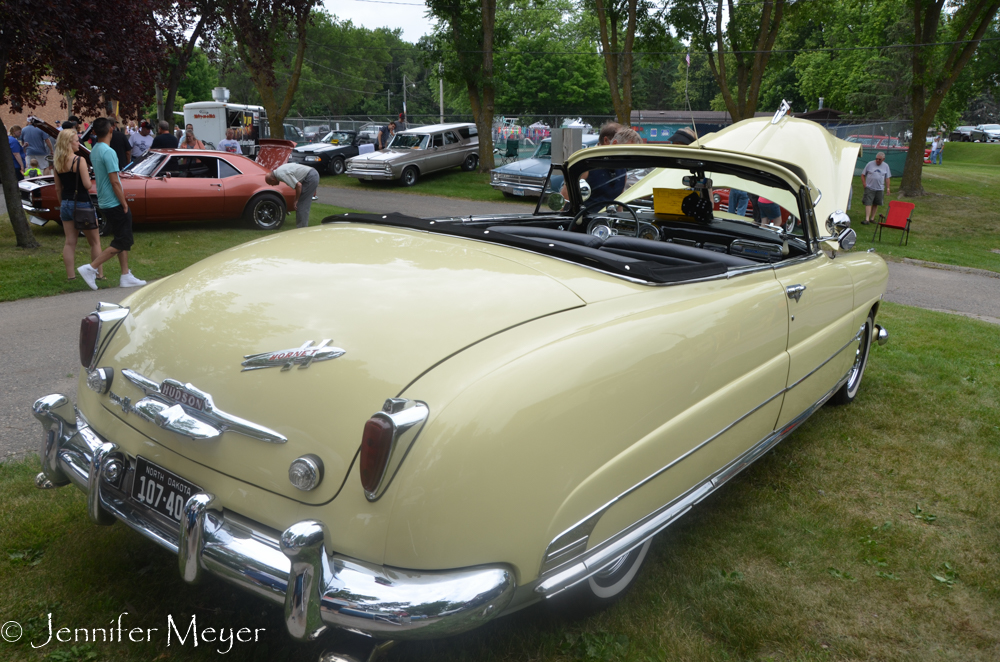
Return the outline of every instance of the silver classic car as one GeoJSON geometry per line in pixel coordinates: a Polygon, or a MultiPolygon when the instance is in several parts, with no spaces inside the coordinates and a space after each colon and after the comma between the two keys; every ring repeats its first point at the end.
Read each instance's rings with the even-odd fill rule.
{"type": "Polygon", "coordinates": [[[475,125],[469,123],[424,126],[400,132],[395,135],[385,150],[360,155],[348,160],[346,175],[364,180],[398,180],[404,186],[413,186],[423,174],[458,166],[467,171],[473,171],[478,165],[478,133],[475,125]]]}
{"type": "MultiPolygon", "coordinates": [[[[527,196],[534,197],[540,196],[551,165],[552,138],[546,138],[539,143],[533,155],[529,158],[499,167],[492,171],[490,184],[494,189],[502,191],[506,196],[519,197],[527,196]]],[[[583,148],[595,146],[598,140],[598,134],[589,134],[582,137],[583,148]]]]}

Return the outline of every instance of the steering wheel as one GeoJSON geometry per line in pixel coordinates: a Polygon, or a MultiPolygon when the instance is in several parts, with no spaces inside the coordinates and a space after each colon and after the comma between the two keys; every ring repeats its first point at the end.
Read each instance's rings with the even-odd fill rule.
{"type": "MultiPolygon", "coordinates": [[[[610,202],[604,207],[611,206],[612,204],[624,207],[631,214],[636,225],[637,233],[640,223],[637,214],[634,208],[627,203],[623,202],[610,202]]],[[[574,218],[572,226],[582,225],[583,219],[586,215],[588,210],[585,206],[581,206],[581,209],[574,218]]]]}

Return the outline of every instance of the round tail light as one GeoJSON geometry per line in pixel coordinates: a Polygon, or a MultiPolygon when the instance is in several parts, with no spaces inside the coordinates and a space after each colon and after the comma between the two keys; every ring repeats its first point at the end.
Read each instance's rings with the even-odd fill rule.
{"type": "Polygon", "coordinates": [[[97,348],[100,326],[100,320],[97,314],[93,313],[83,318],[81,322],[79,341],[80,360],[83,367],[89,368],[93,361],[97,348]]]}
{"type": "Polygon", "coordinates": [[[360,475],[363,488],[370,494],[375,493],[383,477],[390,455],[393,439],[394,427],[388,417],[377,414],[366,422],[364,429],[360,453],[360,475]]]}

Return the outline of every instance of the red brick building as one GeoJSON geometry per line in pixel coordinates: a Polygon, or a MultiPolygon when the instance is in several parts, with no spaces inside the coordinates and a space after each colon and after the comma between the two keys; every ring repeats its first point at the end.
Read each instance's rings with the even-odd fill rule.
{"type": "Polygon", "coordinates": [[[70,111],[65,97],[56,91],[54,84],[50,82],[43,82],[43,104],[34,108],[24,107],[21,112],[14,113],[9,105],[0,106],[0,119],[8,130],[13,125],[24,127],[28,116],[32,115],[57,127],[70,116],[70,111]]]}

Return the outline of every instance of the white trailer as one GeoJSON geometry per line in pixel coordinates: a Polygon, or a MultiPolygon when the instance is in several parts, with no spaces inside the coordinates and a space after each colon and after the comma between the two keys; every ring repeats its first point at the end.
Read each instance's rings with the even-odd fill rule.
{"type": "Polygon", "coordinates": [[[259,106],[230,103],[218,101],[187,103],[183,107],[185,123],[193,126],[195,136],[210,148],[217,149],[219,142],[225,138],[227,129],[232,128],[237,133],[235,138],[240,144],[243,154],[255,158],[258,152],[260,139],[269,137],[268,125],[264,108],[259,106]]]}

